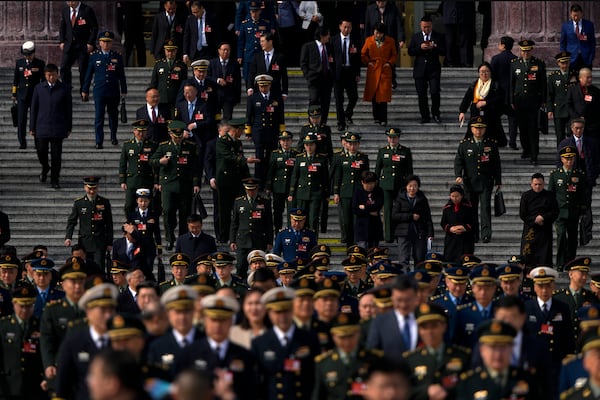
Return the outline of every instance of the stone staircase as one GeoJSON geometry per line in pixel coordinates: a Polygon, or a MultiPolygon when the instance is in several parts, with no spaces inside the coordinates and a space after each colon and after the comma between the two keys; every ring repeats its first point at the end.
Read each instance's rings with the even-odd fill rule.
{"type": "MultiPolygon", "coordinates": [[[[106,140],[104,150],[95,150],[93,125],[94,113],[93,101],[82,103],[74,91],[74,123],[72,136],[64,141],[61,190],[52,190],[48,184],[38,183],[40,168],[31,139],[27,150],[19,150],[9,111],[11,103],[7,95],[0,103],[0,130],[3,134],[0,162],[0,209],[10,216],[12,238],[9,244],[16,246],[20,256],[29,252],[34,245],[42,243],[48,246],[50,256],[57,260],[64,260],[69,250],[62,245],[67,217],[74,199],[83,193],[81,177],[93,174],[102,176],[100,193],[111,200],[115,225],[115,238],[120,236],[120,223],[124,221],[122,206],[124,197],[118,182],[118,162],[121,146],[112,146],[106,140]]],[[[442,124],[421,125],[411,70],[398,68],[398,85],[389,108],[389,126],[402,129],[401,143],[410,147],[413,151],[415,172],[421,177],[423,190],[429,198],[436,231],[433,248],[442,252],[444,235],[439,225],[441,210],[448,197],[448,188],[453,184],[453,160],[458,144],[465,131],[457,122],[458,106],[467,86],[476,76],[476,69],[445,69],[442,73],[442,124]]],[[[501,149],[503,168],[503,188],[508,214],[494,219],[492,243],[476,245],[476,254],[486,261],[503,263],[511,254],[518,254],[522,224],[518,216],[519,201],[522,192],[529,189],[530,176],[537,171],[548,175],[554,164],[555,140],[551,125],[551,134],[540,138],[540,165],[535,167],[520,158],[520,151],[501,149]]],[[[351,130],[362,133],[363,138],[361,149],[368,153],[373,169],[378,148],[386,144],[385,129],[372,123],[370,102],[362,102],[360,96],[351,130]]],[[[301,126],[307,121],[308,92],[300,70],[290,70],[290,96],[286,102],[286,127],[297,136],[301,126]]],[[[144,91],[150,80],[151,68],[130,68],[126,70],[129,90],[127,105],[129,123],[133,122],[135,109],[144,104],[144,91]]],[[[333,260],[340,261],[344,248],[340,245],[336,206],[330,207],[329,232],[320,236],[320,240],[332,245],[336,254],[333,260]]],[[[12,83],[12,69],[0,69],[0,86],[8,89],[12,83]]],[[[598,257],[600,250],[595,239],[578,253],[598,257]]],[[[332,99],[329,122],[334,131],[334,147],[338,147],[334,99],[332,99]]],[[[121,143],[131,136],[130,124],[120,124],[118,136],[121,143]]],[[[201,189],[210,216],[213,210],[208,185],[201,189]]],[[[208,233],[213,233],[212,219],[208,218],[203,226],[208,233]]],[[[235,111],[235,116],[243,116],[245,105],[239,105],[235,111]]],[[[248,155],[252,153],[251,142],[244,143],[248,155]]],[[[598,223],[594,231],[594,238],[600,238],[598,223]]],[[[599,193],[594,194],[594,204],[599,204],[599,193]]],[[[78,82],[77,71],[74,70],[73,82],[78,82]]],[[[361,97],[364,78],[359,87],[361,97]]]]}

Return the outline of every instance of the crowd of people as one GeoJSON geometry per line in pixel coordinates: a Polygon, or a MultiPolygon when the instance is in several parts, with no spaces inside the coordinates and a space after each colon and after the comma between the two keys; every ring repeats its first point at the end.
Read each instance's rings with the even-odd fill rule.
{"type": "MultiPolygon", "coordinates": [[[[387,107],[396,84],[397,51],[406,44],[402,18],[394,1],[350,2],[332,25],[320,3],[288,0],[223,4],[165,1],[154,20],[150,53],[156,58],[143,106],[136,110],[131,139],[123,141],[118,171],[126,219],[116,240],[110,200],[100,195],[100,177],[83,177],[83,195],[74,201],[67,223],[64,244],[72,251],[65,263],[55,261],[42,244],[20,259],[11,245],[8,219],[0,213],[0,362],[0,396],[12,399],[349,399],[496,399],[585,398],[600,391],[600,275],[591,275],[591,258],[577,256],[578,243],[590,241],[592,189],[600,172],[598,89],[592,85],[591,63],[596,49],[592,22],[582,19],[582,7],[573,4],[562,32],[556,71],[546,75],[545,63],[532,55],[534,41],[519,40],[520,57],[512,55],[513,38],[500,38],[500,54],[481,64],[459,107],[458,123],[468,122],[465,137],[458,145],[454,163],[454,180],[440,223],[445,235],[443,253],[430,252],[434,229],[429,202],[414,171],[411,150],[400,143],[400,129],[387,126],[387,107]],[[522,194],[519,213],[522,220],[521,251],[499,266],[475,257],[475,243],[492,241],[491,194],[502,189],[501,147],[517,149],[517,131],[524,158],[538,165],[540,111],[545,118],[555,120],[557,168],[546,177],[538,171],[531,176],[531,189],[522,194]],[[385,127],[387,145],[379,149],[373,164],[360,148],[362,137],[352,126],[362,66],[367,68],[363,100],[372,103],[374,124],[385,127]],[[289,94],[287,66],[299,65],[309,89],[307,121],[294,144],[294,134],[285,128],[285,102],[289,94]],[[332,250],[318,238],[328,230],[329,197],[339,209],[340,240],[348,248],[340,266],[331,264],[332,250]],[[203,220],[208,217],[199,194],[203,179],[211,186],[215,236],[203,231],[203,220]],[[327,122],[333,89],[341,150],[335,153],[332,130],[327,122]],[[556,290],[557,271],[568,271],[568,288],[556,290]],[[246,117],[232,118],[245,90],[246,117]],[[254,143],[255,155],[243,155],[242,135],[254,143]],[[553,225],[556,229],[557,259],[552,260],[553,225]],[[226,27],[220,12],[237,16],[226,27]],[[506,113],[509,123],[508,140],[501,121],[506,113]]],[[[35,58],[35,43],[25,42],[15,69],[13,96],[18,103],[19,147],[26,148],[27,114],[42,170],[39,179],[59,190],[62,141],[72,133],[72,64],[79,63],[81,101],[94,97],[96,149],[103,150],[105,110],[113,145],[117,147],[118,106],[128,91],[124,68],[135,45],[139,64],[145,64],[144,46],[135,33],[136,2],[121,3],[126,57],[113,50],[114,32],[100,31],[92,6],[69,0],[61,15],[60,44],[64,56],[59,66],[35,58]]],[[[473,66],[470,10],[452,11],[450,2],[442,2],[446,35],[433,31],[431,15],[424,16],[409,43],[422,124],[440,122],[440,55],[449,66],[473,66]]]]}

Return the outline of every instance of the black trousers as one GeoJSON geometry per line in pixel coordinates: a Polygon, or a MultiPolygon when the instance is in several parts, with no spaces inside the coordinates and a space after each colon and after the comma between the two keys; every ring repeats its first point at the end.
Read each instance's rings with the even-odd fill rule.
{"type": "Polygon", "coordinates": [[[43,173],[51,172],[51,183],[55,184],[59,183],[59,179],[62,161],[62,148],[63,138],[36,138],[35,141],[38,159],[42,167],[43,173]],[[51,160],[51,166],[49,163],[48,153],[50,148],[51,160]]]}
{"type": "Polygon", "coordinates": [[[143,30],[141,26],[139,30],[136,29],[128,30],[125,35],[125,43],[126,65],[131,66],[133,62],[132,59],[130,64],[130,58],[132,55],[134,46],[136,48],[137,62],[138,67],[146,67],[146,51],[144,39],[143,30]]]}
{"type": "Polygon", "coordinates": [[[427,92],[429,88],[432,103],[431,110],[431,114],[434,116],[440,116],[440,77],[438,76],[431,77],[415,78],[415,85],[418,96],[419,109],[422,119],[430,119],[427,92]]]}
{"type": "Polygon", "coordinates": [[[334,87],[335,100],[336,104],[337,121],[338,125],[346,125],[346,118],[351,118],[358,99],[358,94],[356,78],[348,68],[342,67],[340,79],[336,80],[334,87]],[[348,99],[348,103],[346,108],[344,108],[344,91],[346,92],[348,99]]]}
{"type": "Polygon", "coordinates": [[[60,68],[61,81],[68,85],[72,85],[72,77],[71,68],[76,61],[78,62],[80,86],[78,92],[81,91],[87,70],[89,58],[89,53],[88,55],[86,44],[83,44],[83,48],[76,46],[70,48],[68,52],[63,52],[60,68]]]}
{"type": "Polygon", "coordinates": [[[538,117],[538,113],[540,105],[534,98],[523,97],[516,102],[516,115],[518,123],[521,144],[523,149],[523,154],[530,156],[532,160],[536,160],[539,153],[539,140],[538,117]]]}
{"type": "Polygon", "coordinates": [[[332,87],[332,81],[330,80],[320,79],[317,81],[309,83],[308,87],[309,93],[309,105],[321,105],[321,122],[326,125],[330,106],[332,87]]]}

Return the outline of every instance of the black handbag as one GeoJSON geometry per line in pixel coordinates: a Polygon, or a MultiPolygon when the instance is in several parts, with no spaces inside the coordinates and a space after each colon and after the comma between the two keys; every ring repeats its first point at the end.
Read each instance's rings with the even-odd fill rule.
{"type": "Polygon", "coordinates": [[[125,98],[124,97],[121,99],[120,110],[120,119],[121,123],[127,123],[127,115],[125,98]]]}
{"type": "Polygon", "coordinates": [[[18,108],[16,103],[12,105],[10,110],[11,112],[13,128],[18,126],[18,108]]]}
{"type": "Polygon", "coordinates": [[[499,217],[505,214],[506,212],[506,208],[502,190],[497,190],[494,195],[494,213],[495,217],[499,217]]]}
{"type": "Polygon", "coordinates": [[[193,194],[192,207],[192,214],[196,214],[200,216],[200,218],[204,219],[208,216],[207,211],[203,203],[200,192],[193,194]]]}
{"type": "Polygon", "coordinates": [[[549,131],[548,125],[548,121],[547,110],[544,108],[540,108],[538,114],[538,128],[540,133],[544,135],[548,135],[549,131]]]}

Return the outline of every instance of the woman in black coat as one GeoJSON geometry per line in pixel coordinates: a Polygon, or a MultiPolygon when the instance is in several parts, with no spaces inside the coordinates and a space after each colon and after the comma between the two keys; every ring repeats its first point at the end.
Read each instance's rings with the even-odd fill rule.
{"type": "MultiPolygon", "coordinates": [[[[464,122],[465,118],[465,114],[469,108],[471,117],[483,116],[487,122],[487,128],[486,135],[490,138],[496,140],[498,147],[503,147],[507,145],[507,140],[501,122],[504,104],[504,91],[501,87],[499,82],[492,79],[491,72],[491,65],[484,61],[478,68],[479,78],[470,84],[463,98],[459,107],[459,122],[464,122]]],[[[467,127],[467,136],[471,135],[470,131],[467,127]]]]}
{"type": "Polygon", "coordinates": [[[470,202],[464,198],[464,190],[460,185],[455,185],[450,188],[450,199],[443,209],[441,225],[446,234],[444,242],[444,259],[448,262],[460,262],[462,254],[473,254],[475,241],[473,229],[474,221],[474,213],[470,202]]]}
{"type": "Polygon", "coordinates": [[[383,190],[377,184],[377,175],[371,171],[364,171],[361,175],[361,187],[354,191],[352,207],[355,216],[354,237],[356,244],[362,247],[367,248],[378,246],[379,241],[383,240],[383,225],[380,213],[383,206],[384,197],[383,190]]]}
{"type": "Polygon", "coordinates": [[[391,216],[394,232],[398,242],[398,260],[408,270],[411,255],[415,265],[424,260],[427,252],[427,240],[433,238],[434,232],[430,208],[428,200],[422,191],[420,191],[420,179],[417,175],[412,175],[407,178],[407,183],[405,189],[399,193],[394,202],[391,216]]]}

